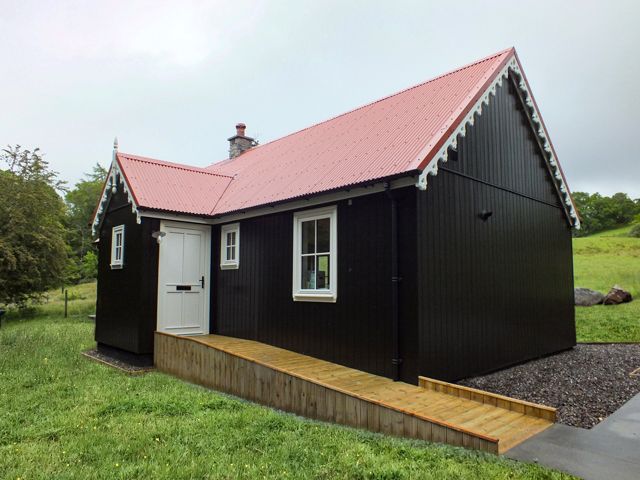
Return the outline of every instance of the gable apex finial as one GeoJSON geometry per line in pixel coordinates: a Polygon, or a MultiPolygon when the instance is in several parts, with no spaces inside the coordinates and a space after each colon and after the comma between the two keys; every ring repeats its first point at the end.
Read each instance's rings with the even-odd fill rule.
{"type": "Polygon", "coordinates": [[[115,161],[118,150],[118,140],[117,135],[116,137],[114,137],[113,147],[113,151],[112,158],[113,156],[113,161],[115,161]]]}

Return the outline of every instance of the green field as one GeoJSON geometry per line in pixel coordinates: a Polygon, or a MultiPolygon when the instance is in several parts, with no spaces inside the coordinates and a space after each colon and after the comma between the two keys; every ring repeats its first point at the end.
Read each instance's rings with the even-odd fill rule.
{"type": "Polygon", "coordinates": [[[87,359],[79,353],[93,346],[93,325],[78,308],[74,317],[65,319],[53,313],[59,309],[59,300],[53,299],[44,309],[49,313],[27,320],[9,320],[0,331],[0,478],[6,479],[217,478],[307,478],[392,479],[417,478],[450,479],[481,478],[516,479],[569,478],[556,472],[458,448],[392,438],[353,429],[307,420],[220,394],[159,373],[130,376],[87,359]]]}
{"type": "MultiPolygon", "coordinates": [[[[30,306],[24,313],[10,308],[6,318],[9,320],[15,319],[20,320],[36,317],[40,318],[55,317],[62,317],[64,313],[64,292],[60,290],[53,290],[46,293],[41,303],[30,306]]],[[[91,282],[67,287],[68,295],[68,315],[71,317],[84,317],[87,315],[95,313],[96,297],[96,282],[91,282]]]]}
{"type": "Polygon", "coordinates": [[[596,289],[606,294],[613,285],[617,284],[630,291],[634,298],[631,303],[613,306],[576,307],[576,327],[579,342],[640,342],[640,239],[628,237],[629,227],[573,239],[575,286],[596,289]]]}

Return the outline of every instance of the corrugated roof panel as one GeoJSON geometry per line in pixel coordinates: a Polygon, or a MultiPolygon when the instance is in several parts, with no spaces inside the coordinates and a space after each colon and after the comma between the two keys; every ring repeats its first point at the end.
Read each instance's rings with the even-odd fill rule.
{"type": "Polygon", "coordinates": [[[416,159],[429,145],[435,147],[459,116],[469,108],[487,80],[495,75],[513,53],[510,49],[455,71],[275,141],[253,148],[235,159],[207,167],[212,171],[236,176],[212,214],[220,214],[385,178],[417,170],[416,159]]]}
{"type": "Polygon", "coordinates": [[[219,200],[233,178],[221,175],[204,169],[155,160],[123,153],[117,153],[117,160],[139,208],[145,208],[202,215],[208,215],[212,208],[219,200]]]}
{"type": "Polygon", "coordinates": [[[424,160],[430,158],[473,105],[486,86],[516,52],[509,49],[449,73],[282,138],[253,148],[232,160],[226,160],[203,169],[153,160],[126,154],[118,154],[118,160],[140,207],[202,215],[218,215],[383,179],[424,168],[424,160]]]}

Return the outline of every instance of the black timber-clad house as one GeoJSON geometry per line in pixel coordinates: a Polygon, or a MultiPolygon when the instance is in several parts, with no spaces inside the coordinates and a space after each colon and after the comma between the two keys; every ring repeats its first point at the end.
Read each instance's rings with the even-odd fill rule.
{"type": "Polygon", "coordinates": [[[151,359],[154,330],[186,335],[215,334],[251,339],[414,384],[420,375],[455,381],[575,346],[571,229],[580,223],[560,167],[513,48],[446,75],[276,141],[257,147],[241,123],[231,142],[231,159],[201,169],[114,152],[114,159],[93,226],[100,241],[96,335],[97,347],[142,361],[151,359]],[[343,155],[336,155],[336,144],[353,141],[343,155]],[[382,128],[387,135],[378,135],[371,128],[382,128]]]}

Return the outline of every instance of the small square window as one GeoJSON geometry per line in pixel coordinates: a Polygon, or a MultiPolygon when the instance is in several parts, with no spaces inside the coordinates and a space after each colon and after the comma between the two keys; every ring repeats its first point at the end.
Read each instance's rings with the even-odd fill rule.
{"type": "Polygon", "coordinates": [[[124,253],[125,229],[124,225],[120,225],[112,228],[111,251],[111,260],[110,265],[112,269],[119,269],[123,268],[124,262],[124,253]]]}
{"type": "Polygon", "coordinates": [[[239,223],[232,224],[224,225],[221,228],[220,269],[237,269],[239,266],[239,255],[240,251],[239,238],[239,229],[240,231],[239,223]]]}

